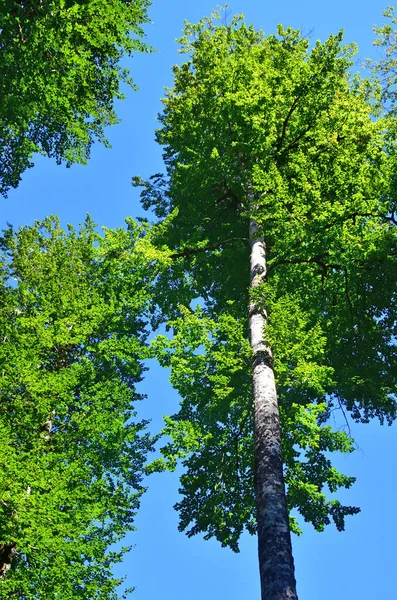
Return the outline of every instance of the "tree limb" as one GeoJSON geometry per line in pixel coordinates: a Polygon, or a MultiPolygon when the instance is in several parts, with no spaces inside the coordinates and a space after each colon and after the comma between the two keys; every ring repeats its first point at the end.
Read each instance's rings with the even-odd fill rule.
{"type": "Polygon", "coordinates": [[[279,151],[283,145],[286,134],[288,123],[293,113],[296,108],[301,97],[302,96],[297,96],[294,100],[291,106],[283,123],[281,136],[280,137],[277,143],[277,150],[279,151]]]}
{"type": "Polygon", "coordinates": [[[185,248],[181,251],[170,255],[170,258],[176,259],[177,258],[186,258],[192,255],[197,254],[203,251],[213,250],[218,248],[223,245],[231,243],[235,241],[242,241],[249,242],[248,238],[234,237],[211,244],[205,247],[199,248],[185,248]]]}

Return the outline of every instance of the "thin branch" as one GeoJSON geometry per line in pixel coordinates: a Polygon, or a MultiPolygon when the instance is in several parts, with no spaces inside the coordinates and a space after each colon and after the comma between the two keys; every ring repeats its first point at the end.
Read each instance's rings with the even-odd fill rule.
{"type": "Polygon", "coordinates": [[[349,287],[348,276],[347,269],[345,268],[343,269],[345,280],[345,292],[351,316],[353,318],[354,311],[353,310],[353,306],[350,298],[349,287]]]}
{"type": "Polygon", "coordinates": [[[323,253],[310,258],[283,259],[280,259],[268,265],[267,274],[274,268],[280,265],[287,264],[317,264],[322,268],[325,273],[329,268],[333,269],[342,270],[345,268],[339,264],[333,263],[325,263],[322,259],[328,256],[328,253],[323,253]]]}
{"type": "Polygon", "coordinates": [[[248,238],[238,237],[234,237],[211,244],[205,247],[199,248],[185,248],[180,252],[174,253],[169,256],[173,259],[180,258],[186,258],[192,255],[194,255],[204,251],[213,250],[218,248],[223,245],[231,243],[235,241],[243,241],[248,242],[249,240],[248,238]]]}
{"type": "Polygon", "coordinates": [[[296,108],[301,97],[302,96],[297,96],[299,97],[295,98],[291,106],[283,123],[282,132],[280,137],[277,143],[277,150],[279,151],[282,147],[286,134],[288,124],[291,117],[296,108]]]}
{"type": "Polygon", "coordinates": [[[239,440],[238,436],[236,437],[235,438],[236,456],[235,458],[236,474],[238,482],[239,482],[239,472],[240,468],[239,461],[239,440]]]}
{"type": "Polygon", "coordinates": [[[26,42],[26,41],[24,37],[22,28],[19,22],[18,25],[20,36],[21,41],[24,45],[26,42]]]}
{"type": "MultiPolygon", "coordinates": [[[[367,212],[363,213],[359,212],[354,212],[341,219],[336,219],[328,223],[320,228],[313,231],[311,235],[318,235],[327,230],[333,227],[344,223],[350,219],[354,220],[358,217],[373,217],[385,220],[397,225],[397,221],[394,210],[390,216],[367,212]]],[[[269,263],[268,268],[268,272],[274,267],[278,266],[280,264],[291,264],[311,262],[317,262],[316,258],[323,256],[327,254],[319,255],[313,259],[292,259],[290,260],[281,258],[273,263],[269,263]]],[[[302,243],[305,240],[299,237],[290,248],[287,253],[288,254],[297,249],[302,243]]],[[[330,268],[334,268],[341,269],[341,266],[332,264],[323,264],[319,266],[324,266],[330,268]]],[[[379,262],[379,258],[378,261],[371,261],[374,262],[379,262]]],[[[293,215],[290,213],[292,218],[293,215]]],[[[286,206],[286,210],[288,210],[286,206]]]]}
{"type": "Polygon", "coordinates": [[[313,121],[302,132],[298,135],[296,139],[283,150],[282,153],[283,154],[287,153],[288,151],[298,147],[299,143],[300,140],[311,130],[314,123],[314,121],[313,121]]]}
{"type": "Polygon", "coordinates": [[[380,218],[387,221],[391,222],[397,226],[397,221],[395,217],[395,213],[393,211],[390,216],[368,212],[353,212],[348,215],[344,218],[335,220],[327,224],[315,233],[321,232],[321,230],[325,230],[330,228],[335,225],[342,224],[347,220],[351,219],[354,221],[358,217],[362,217],[366,218],[369,217],[380,218]]]}
{"type": "Polygon", "coordinates": [[[337,398],[339,406],[339,407],[343,415],[348,433],[349,437],[352,437],[350,425],[348,421],[348,420],[347,416],[340,399],[338,396],[337,398]]]}

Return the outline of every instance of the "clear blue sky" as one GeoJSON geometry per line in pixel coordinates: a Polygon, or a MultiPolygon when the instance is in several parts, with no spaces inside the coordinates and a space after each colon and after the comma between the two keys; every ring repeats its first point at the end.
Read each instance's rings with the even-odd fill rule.
{"type": "MultiPolygon", "coordinates": [[[[52,213],[59,214],[63,224],[81,222],[89,211],[98,224],[110,227],[121,226],[126,216],[142,214],[138,200],[138,192],[130,186],[131,177],[136,174],[146,176],[162,170],[161,153],[153,141],[163,88],[171,83],[171,65],[181,60],[174,39],[179,36],[185,18],[193,22],[210,13],[216,2],[208,1],[157,0],[150,11],[152,22],[147,28],[148,41],[158,50],[155,54],[135,57],[128,62],[141,92],[129,94],[128,99],[117,106],[122,123],[108,132],[113,149],[94,148],[89,166],[67,169],[42,158],[37,159],[35,168],[26,173],[20,186],[1,205],[2,225],[9,221],[16,226],[30,223],[52,213]]],[[[359,448],[353,455],[339,459],[339,466],[348,474],[357,476],[357,484],[342,496],[346,503],[362,507],[361,514],[347,519],[347,531],[339,534],[332,525],[322,535],[305,526],[303,536],[293,539],[299,595],[301,600],[369,600],[394,597],[395,542],[397,527],[394,517],[395,508],[397,459],[396,428],[381,427],[377,423],[351,427],[359,448]]],[[[212,541],[206,542],[199,538],[189,539],[177,532],[177,516],[171,507],[177,500],[178,479],[176,475],[167,474],[152,477],[137,520],[138,531],[126,540],[135,546],[122,566],[116,572],[128,574],[128,584],[138,586],[133,600],[217,600],[260,599],[255,538],[244,537],[240,554],[236,555],[212,541]]],[[[244,12],[247,19],[267,33],[273,33],[279,22],[308,32],[313,30],[312,39],[322,39],[344,28],[346,42],[357,41],[360,51],[357,59],[377,54],[372,45],[372,24],[382,22],[381,12],[387,5],[379,0],[339,0],[320,2],[308,0],[278,2],[262,0],[234,0],[229,4],[232,12],[244,12]]],[[[148,396],[141,413],[153,419],[153,428],[161,425],[161,415],[176,411],[178,399],[167,382],[167,373],[153,367],[141,388],[148,396]]]]}

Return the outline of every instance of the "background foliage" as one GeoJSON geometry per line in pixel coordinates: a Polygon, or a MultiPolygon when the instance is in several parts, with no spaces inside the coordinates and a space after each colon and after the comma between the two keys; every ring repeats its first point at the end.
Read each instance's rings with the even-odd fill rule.
{"type": "Polygon", "coordinates": [[[134,403],[142,398],[134,389],[142,374],[142,359],[145,355],[145,323],[142,316],[148,300],[142,254],[131,256],[140,232],[131,221],[127,230],[105,231],[104,236],[97,235],[89,218],[77,233],[71,226],[64,233],[54,217],[30,227],[24,227],[15,233],[10,227],[0,240],[1,254],[0,325],[2,343],[0,349],[0,373],[1,435],[2,443],[0,495],[0,543],[2,564],[10,551],[11,567],[0,581],[1,598],[70,600],[78,598],[113,599],[118,597],[115,590],[120,582],[112,573],[112,565],[120,560],[125,550],[115,550],[111,547],[131,529],[142,492],[142,469],[152,442],[144,421],[136,419],[134,403]]]}
{"type": "Polygon", "coordinates": [[[114,107],[115,99],[124,97],[120,87],[123,82],[132,83],[127,70],[120,65],[121,58],[135,51],[147,51],[148,47],[141,41],[143,34],[141,25],[147,21],[149,0],[8,0],[3,0],[0,9],[0,47],[2,58],[0,68],[0,193],[6,194],[10,187],[16,187],[24,171],[32,165],[31,159],[35,152],[55,158],[58,163],[86,163],[93,143],[96,139],[107,144],[104,132],[105,127],[118,122],[114,107]]]}

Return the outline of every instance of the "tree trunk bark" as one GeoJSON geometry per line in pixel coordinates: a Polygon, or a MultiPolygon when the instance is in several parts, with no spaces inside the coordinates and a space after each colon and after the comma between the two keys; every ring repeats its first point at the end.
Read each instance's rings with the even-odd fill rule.
{"type": "MultiPolygon", "coordinates": [[[[258,533],[258,545],[262,600],[297,600],[296,585],[284,481],[281,447],[281,435],[279,421],[279,413],[271,349],[267,347],[264,338],[264,332],[267,322],[266,312],[260,309],[251,301],[249,307],[249,319],[250,341],[253,353],[252,370],[254,415],[255,467],[254,471],[258,533]]],[[[265,242],[258,235],[257,221],[250,219],[251,269],[251,289],[255,288],[263,281],[266,274],[265,242]]]]}

